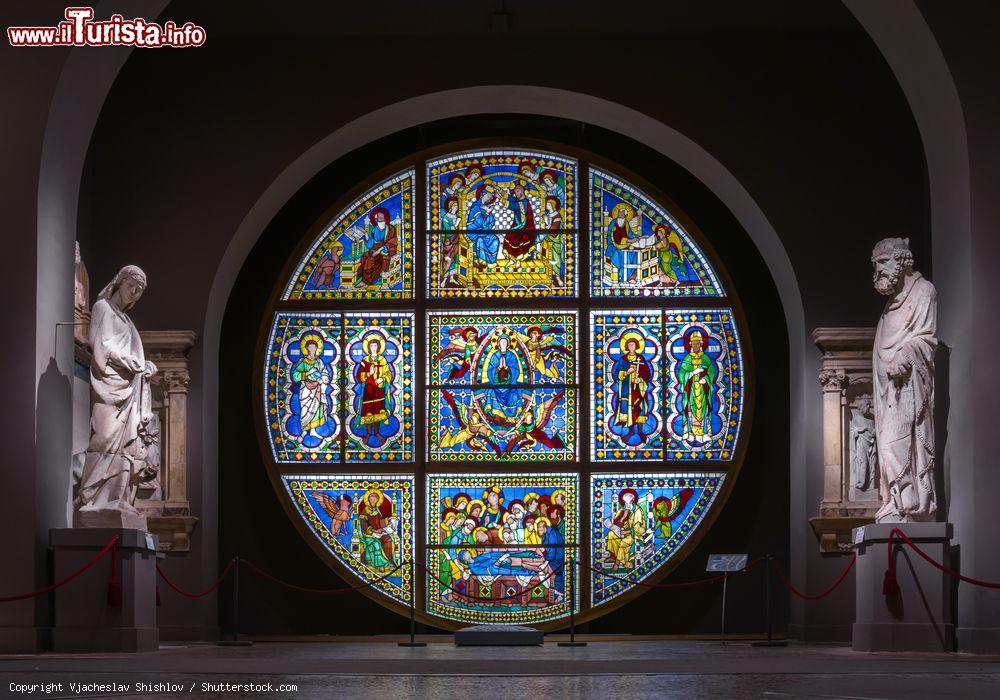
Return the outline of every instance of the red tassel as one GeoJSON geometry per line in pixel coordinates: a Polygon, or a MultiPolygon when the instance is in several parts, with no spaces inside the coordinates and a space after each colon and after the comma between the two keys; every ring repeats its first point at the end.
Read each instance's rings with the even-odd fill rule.
{"type": "Polygon", "coordinates": [[[884,596],[897,596],[900,592],[899,586],[894,568],[887,568],[884,575],[883,588],[882,592],[884,596]]]}
{"type": "Polygon", "coordinates": [[[118,607],[122,607],[122,591],[119,579],[117,556],[117,542],[112,547],[111,554],[111,576],[108,584],[107,601],[108,605],[118,607]]]}

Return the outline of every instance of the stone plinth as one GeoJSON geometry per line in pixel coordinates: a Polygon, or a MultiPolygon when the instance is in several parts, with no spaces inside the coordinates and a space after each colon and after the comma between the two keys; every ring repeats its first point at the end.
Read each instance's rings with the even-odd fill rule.
{"type": "Polygon", "coordinates": [[[457,630],[454,635],[455,645],[460,646],[537,646],[544,644],[544,634],[538,630],[528,626],[508,625],[476,625],[457,630]]]}
{"type": "Polygon", "coordinates": [[[122,607],[108,605],[107,597],[111,568],[110,553],[78,577],[55,592],[55,617],[52,635],[52,647],[54,652],[133,652],[156,651],[160,645],[156,619],[156,537],[143,531],[131,529],[89,528],[60,528],[50,530],[50,545],[53,550],[54,576],[56,581],[79,569],[104,547],[113,536],[118,535],[117,563],[122,595],[122,607]]]}
{"type": "Polygon", "coordinates": [[[900,593],[894,596],[883,596],[883,584],[887,563],[887,541],[892,528],[898,527],[931,558],[948,566],[952,526],[948,523],[885,523],[865,526],[854,531],[858,559],[856,566],[856,618],[853,628],[853,650],[861,651],[953,651],[954,635],[950,604],[951,578],[929,564],[898,538],[894,538],[894,562],[900,593]]]}

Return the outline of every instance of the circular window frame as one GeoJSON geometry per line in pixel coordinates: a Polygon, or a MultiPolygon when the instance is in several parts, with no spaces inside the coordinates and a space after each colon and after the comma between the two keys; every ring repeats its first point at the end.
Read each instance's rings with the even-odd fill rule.
{"type": "MultiPolygon", "coordinates": [[[[756,399],[754,354],[743,307],[732,278],[709,238],[675,201],[643,177],[600,154],[555,141],[528,138],[484,137],[450,142],[410,154],[374,171],[338,196],[299,237],[285,259],[280,276],[268,296],[257,337],[252,376],[254,426],[260,451],[269,479],[287,516],[318,557],[345,582],[359,581],[356,573],[336,559],[309,527],[284,486],[283,476],[306,472],[333,478],[361,473],[379,476],[405,475],[413,477],[414,559],[427,562],[426,475],[501,472],[574,473],[579,481],[577,505],[579,574],[576,622],[580,624],[602,617],[640,597],[648,588],[638,584],[604,602],[591,606],[589,566],[593,548],[591,533],[591,475],[617,473],[725,472],[721,486],[705,517],[670,558],[640,581],[654,585],[666,577],[695,551],[727,503],[743,465],[752,429],[756,399]],[[577,440],[575,461],[520,465],[493,461],[473,464],[434,462],[427,460],[426,376],[426,324],[428,311],[475,311],[486,305],[499,309],[575,310],[578,322],[577,393],[577,440]],[[618,309],[731,309],[741,352],[743,371],[742,415],[731,460],[669,461],[652,462],[630,463],[591,460],[590,311],[618,309]],[[336,468],[320,463],[282,463],[275,460],[268,435],[263,385],[270,331],[276,312],[341,312],[358,309],[360,304],[370,311],[405,311],[414,313],[413,377],[414,417],[414,461],[402,463],[338,463],[336,468]],[[499,149],[533,150],[576,159],[578,167],[576,296],[539,298],[427,298],[427,162],[450,154],[499,149]],[[590,269],[591,236],[589,167],[596,166],[642,192],[678,222],[709,263],[721,285],[721,295],[713,297],[591,296],[590,269]],[[413,297],[409,299],[351,300],[282,300],[284,290],[306,253],[335,217],[367,191],[393,175],[412,167],[415,175],[413,297]]],[[[426,612],[426,579],[414,569],[411,590],[417,621],[436,628],[455,630],[470,624],[426,612]]],[[[369,586],[362,586],[358,592],[400,615],[409,616],[411,607],[369,586]]],[[[530,625],[545,632],[566,628],[569,615],[530,625]]]]}

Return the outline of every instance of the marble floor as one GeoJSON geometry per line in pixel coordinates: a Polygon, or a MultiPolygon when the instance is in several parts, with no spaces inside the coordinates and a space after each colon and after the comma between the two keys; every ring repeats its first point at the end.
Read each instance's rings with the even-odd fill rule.
{"type": "Polygon", "coordinates": [[[783,648],[755,648],[744,642],[647,641],[592,641],[584,648],[562,648],[553,643],[527,648],[460,648],[448,643],[434,643],[422,648],[400,648],[393,643],[351,642],[259,642],[251,647],[220,647],[212,645],[163,645],[158,653],[136,654],[0,656],[0,697],[89,698],[223,698],[248,697],[305,698],[348,697],[352,699],[383,698],[544,699],[600,697],[606,700],[658,698],[782,698],[874,700],[879,699],[1000,698],[1000,658],[949,654],[858,654],[845,647],[793,645],[783,648]],[[30,684],[54,684],[27,694],[30,684]]]}

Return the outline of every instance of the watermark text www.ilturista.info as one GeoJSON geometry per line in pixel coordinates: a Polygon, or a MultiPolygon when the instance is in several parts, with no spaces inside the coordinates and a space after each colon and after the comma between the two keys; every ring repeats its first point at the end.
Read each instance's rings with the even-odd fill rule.
{"type": "Polygon", "coordinates": [[[107,20],[94,20],[94,9],[90,7],[67,7],[64,13],[65,19],[55,26],[43,27],[23,26],[7,28],[7,36],[11,46],[22,47],[65,46],[132,46],[146,48],[172,47],[179,48],[201,46],[206,42],[205,28],[189,22],[179,26],[173,20],[163,23],[149,22],[142,18],[126,19],[121,14],[114,14],[107,20]]]}

